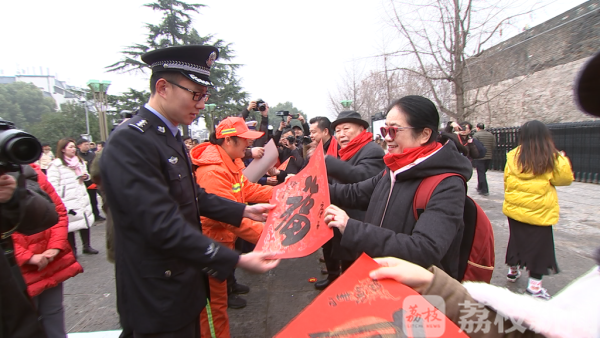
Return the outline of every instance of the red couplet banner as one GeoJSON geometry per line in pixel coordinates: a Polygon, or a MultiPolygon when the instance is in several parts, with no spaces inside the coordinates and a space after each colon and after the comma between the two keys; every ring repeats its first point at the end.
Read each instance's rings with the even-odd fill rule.
{"type": "Polygon", "coordinates": [[[437,308],[443,308],[443,299],[434,307],[427,299],[408,287],[392,279],[372,280],[368,274],[380,266],[367,255],[363,254],[355,263],[274,337],[279,338],[307,337],[312,338],[354,338],[377,337],[448,337],[467,338],[467,336],[437,308]]]}
{"type": "Polygon", "coordinates": [[[274,188],[270,203],[277,206],[270,212],[263,231],[255,249],[256,251],[273,252],[276,258],[294,258],[306,256],[314,252],[333,237],[333,232],[324,222],[324,213],[330,202],[329,189],[322,145],[319,144],[307,166],[296,175],[288,179],[285,184],[281,184],[274,188]]]}

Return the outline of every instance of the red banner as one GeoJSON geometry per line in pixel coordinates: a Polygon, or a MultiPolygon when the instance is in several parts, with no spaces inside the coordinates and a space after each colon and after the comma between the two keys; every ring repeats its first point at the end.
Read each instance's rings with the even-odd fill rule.
{"type": "MultiPolygon", "coordinates": [[[[374,280],[369,277],[369,273],[380,266],[364,253],[359,259],[295,318],[274,337],[285,338],[302,337],[319,338],[413,337],[446,337],[467,338],[467,336],[437,308],[432,305],[427,299],[408,287],[392,279],[374,280]]],[[[436,302],[438,307],[444,307],[436,302]]],[[[433,296],[439,298],[443,304],[441,297],[433,296]]]]}
{"type": "Polygon", "coordinates": [[[323,147],[319,145],[306,167],[296,175],[288,179],[285,184],[280,184],[274,188],[270,203],[277,206],[270,212],[263,231],[255,250],[275,253],[275,258],[294,258],[306,256],[314,252],[333,237],[333,232],[324,222],[324,212],[330,203],[329,189],[323,151],[323,147]]]}

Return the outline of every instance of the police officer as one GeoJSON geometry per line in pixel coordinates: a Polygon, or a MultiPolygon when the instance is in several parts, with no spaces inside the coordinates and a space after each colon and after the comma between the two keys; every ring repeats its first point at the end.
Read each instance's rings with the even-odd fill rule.
{"type": "Polygon", "coordinates": [[[206,304],[207,294],[207,274],[224,281],[236,266],[260,273],[272,269],[279,262],[259,253],[241,255],[214,242],[201,234],[200,215],[238,226],[244,217],[264,222],[267,212],[274,206],[264,205],[248,206],[209,194],[195,184],[189,160],[178,129],[179,124],[189,125],[203,108],[208,97],[207,87],[212,85],[209,76],[210,69],[218,56],[218,49],[208,46],[179,46],[152,51],[142,55],[142,60],[152,68],[152,75],[150,81],[151,97],[135,116],[115,129],[106,145],[100,164],[102,180],[108,198],[114,222],[117,304],[122,326],[136,337],[199,337],[199,314],[206,304]]]}

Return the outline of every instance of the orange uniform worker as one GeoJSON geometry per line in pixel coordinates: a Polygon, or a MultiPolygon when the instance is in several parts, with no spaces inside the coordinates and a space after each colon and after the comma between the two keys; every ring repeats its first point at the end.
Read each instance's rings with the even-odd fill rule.
{"type": "MultiPolygon", "coordinates": [[[[242,171],[245,167],[242,159],[245,155],[245,150],[251,145],[252,141],[261,137],[265,133],[249,130],[244,120],[238,117],[228,117],[221,122],[210,136],[209,142],[198,145],[190,151],[191,162],[197,167],[195,171],[197,183],[208,192],[241,203],[255,203],[268,202],[272,194],[272,186],[264,186],[248,181],[244,176],[242,171]]],[[[260,237],[264,224],[245,218],[238,227],[201,216],[203,234],[217,241],[230,249],[234,249],[235,242],[238,236],[252,243],[256,243],[260,237]]],[[[230,337],[229,325],[227,311],[227,282],[209,277],[210,291],[210,303],[216,337],[230,337]]],[[[206,308],[200,315],[201,337],[211,337],[206,308]]]]}

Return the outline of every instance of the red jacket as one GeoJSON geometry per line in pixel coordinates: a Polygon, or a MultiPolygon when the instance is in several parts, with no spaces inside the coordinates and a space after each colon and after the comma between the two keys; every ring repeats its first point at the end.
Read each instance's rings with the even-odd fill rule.
{"type": "Polygon", "coordinates": [[[59,216],[59,222],[52,227],[42,232],[29,236],[16,232],[12,236],[14,244],[16,260],[20,267],[24,278],[28,286],[28,292],[31,297],[41,294],[45,290],[51,288],[76,275],[83,272],[83,268],[76,260],[67,239],[68,219],[66,209],[60,198],[44,174],[37,165],[33,164],[30,166],[33,167],[38,175],[38,183],[42,190],[48,194],[56,206],[56,210],[59,216]],[[59,249],[60,251],[53,261],[48,264],[43,270],[38,271],[38,267],[27,263],[34,254],[40,254],[48,249],[59,249]]]}

